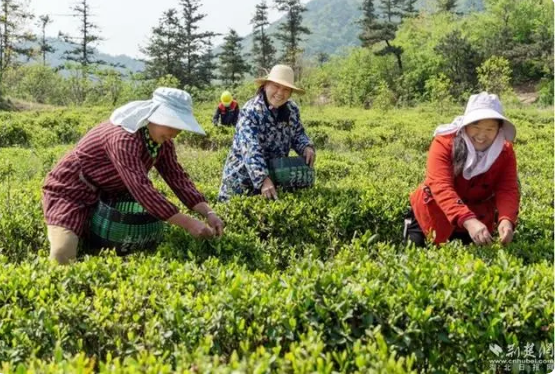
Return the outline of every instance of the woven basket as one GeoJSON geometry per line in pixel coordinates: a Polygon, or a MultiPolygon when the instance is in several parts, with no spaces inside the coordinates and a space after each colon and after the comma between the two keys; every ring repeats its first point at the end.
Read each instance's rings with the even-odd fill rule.
{"type": "Polygon", "coordinates": [[[115,248],[117,253],[121,255],[130,253],[139,249],[152,249],[156,248],[163,238],[164,223],[150,214],[137,202],[131,196],[123,196],[99,201],[90,221],[90,227],[88,239],[88,248],[93,250],[103,248],[115,248]]]}
{"type": "Polygon", "coordinates": [[[270,160],[268,164],[270,177],[274,185],[289,189],[305,188],[313,186],[315,181],[315,169],[308,166],[303,157],[283,157],[270,160]]]}

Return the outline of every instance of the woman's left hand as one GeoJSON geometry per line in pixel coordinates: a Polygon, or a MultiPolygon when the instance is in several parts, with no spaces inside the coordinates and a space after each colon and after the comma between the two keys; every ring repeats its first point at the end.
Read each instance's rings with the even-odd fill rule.
{"type": "Polygon", "coordinates": [[[216,236],[220,237],[221,236],[223,235],[223,230],[225,226],[223,222],[214,212],[210,212],[206,217],[208,225],[214,229],[216,236]]]}
{"type": "Polygon", "coordinates": [[[508,220],[504,219],[498,224],[498,229],[500,240],[502,244],[507,244],[511,242],[513,238],[514,233],[513,228],[513,224],[508,220]]]}
{"type": "Polygon", "coordinates": [[[306,164],[307,164],[311,167],[315,166],[314,165],[315,160],[316,156],[314,148],[310,146],[306,146],[303,152],[303,155],[305,159],[306,164]]]}

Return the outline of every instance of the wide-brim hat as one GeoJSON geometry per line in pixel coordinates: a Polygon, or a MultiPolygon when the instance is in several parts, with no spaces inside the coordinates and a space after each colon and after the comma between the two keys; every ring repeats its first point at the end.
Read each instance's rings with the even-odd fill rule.
{"type": "Polygon", "coordinates": [[[513,123],[506,118],[503,113],[503,108],[497,95],[484,92],[473,95],[469,98],[463,118],[461,127],[463,127],[478,121],[486,119],[497,119],[503,121],[503,129],[506,140],[513,142],[516,136],[516,129],[513,123]]]}
{"type": "Polygon", "coordinates": [[[304,94],[306,92],[301,88],[295,86],[294,81],[294,72],[292,68],[286,65],[278,65],[273,66],[270,72],[266,77],[260,78],[255,79],[255,83],[260,87],[268,81],[274,82],[283,86],[291,88],[293,92],[300,94],[304,94]]]}
{"type": "Polygon", "coordinates": [[[202,135],[206,134],[193,115],[192,110],[192,98],[187,92],[178,89],[165,87],[160,87],[154,91],[153,98],[154,103],[159,104],[155,110],[148,116],[148,121],[158,125],[170,127],[175,129],[188,131],[202,135]]]}

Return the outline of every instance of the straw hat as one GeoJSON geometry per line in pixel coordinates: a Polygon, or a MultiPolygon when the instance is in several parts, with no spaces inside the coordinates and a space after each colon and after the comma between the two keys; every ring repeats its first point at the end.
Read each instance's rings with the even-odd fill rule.
{"type": "Polygon", "coordinates": [[[294,85],[294,72],[292,68],[286,65],[278,65],[273,66],[270,72],[267,77],[263,78],[258,78],[254,80],[258,86],[262,86],[264,84],[269,81],[291,88],[295,92],[299,94],[303,94],[306,92],[304,90],[294,85]]]}

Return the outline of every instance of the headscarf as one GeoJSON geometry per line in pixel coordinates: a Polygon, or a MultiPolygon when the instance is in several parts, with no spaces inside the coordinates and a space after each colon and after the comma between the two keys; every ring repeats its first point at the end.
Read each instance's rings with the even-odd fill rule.
{"type": "Polygon", "coordinates": [[[462,171],[463,177],[468,180],[476,176],[487,172],[496,160],[503,149],[505,141],[505,133],[503,127],[499,128],[498,134],[491,145],[483,152],[476,151],[472,142],[464,130],[465,125],[463,125],[463,116],[459,116],[454,119],[452,123],[438,126],[434,132],[434,137],[447,135],[455,133],[457,137],[461,137],[464,141],[467,150],[466,159],[462,171]]]}

